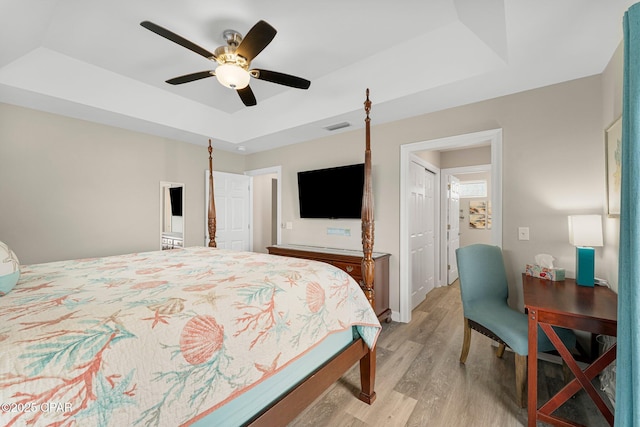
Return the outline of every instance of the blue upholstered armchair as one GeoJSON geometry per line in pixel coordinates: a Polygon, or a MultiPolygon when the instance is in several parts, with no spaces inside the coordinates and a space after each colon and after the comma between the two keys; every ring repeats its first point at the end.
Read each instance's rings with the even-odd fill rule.
{"type": "MultiPolygon", "coordinates": [[[[471,330],[475,330],[499,342],[497,356],[502,357],[506,345],[515,352],[516,396],[520,407],[526,407],[526,380],[528,348],[528,320],[525,314],[510,307],[507,302],[508,294],[508,284],[501,249],[497,246],[474,244],[456,250],[460,287],[464,316],[464,339],[460,362],[464,364],[470,348],[471,330]]],[[[554,328],[569,350],[576,347],[576,338],[573,331],[562,328],[554,328]]],[[[538,329],[538,349],[542,352],[553,350],[553,346],[543,331],[538,329]]]]}

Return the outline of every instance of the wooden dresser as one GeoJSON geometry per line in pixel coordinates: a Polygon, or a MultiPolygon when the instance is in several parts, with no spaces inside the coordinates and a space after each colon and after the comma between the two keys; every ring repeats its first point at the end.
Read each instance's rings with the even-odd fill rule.
{"type": "MultiPolygon", "coordinates": [[[[321,261],[335,266],[346,272],[351,276],[362,286],[363,281],[361,264],[363,257],[362,251],[297,245],[278,245],[266,247],[270,254],[300,258],[321,261]]],[[[374,266],[374,291],[375,305],[374,309],[380,321],[391,321],[391,311],[389,307],[389,262],[390,254],[373,252],[374,266]]]]}

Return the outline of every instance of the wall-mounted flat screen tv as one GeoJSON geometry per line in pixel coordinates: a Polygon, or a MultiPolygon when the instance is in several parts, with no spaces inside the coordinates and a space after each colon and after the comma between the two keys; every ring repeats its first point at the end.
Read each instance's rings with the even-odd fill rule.
{"type": "Polygon", "coordinates": [[[348,219],[361,219],[361,213],[364,179],[364,164],[356,164],[339,167],[298,172],[298,185],[300,214],[301,218],[348,219]]]}

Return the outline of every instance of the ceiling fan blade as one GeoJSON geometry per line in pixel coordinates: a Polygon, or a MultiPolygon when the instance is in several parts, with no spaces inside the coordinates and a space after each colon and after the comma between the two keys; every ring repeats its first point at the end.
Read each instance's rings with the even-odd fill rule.
{"type": "Polygon", "coordinates": [[[253,92],[250,87],[251,86],[246,86],[245,88],[241,89],[237,89],[237,92],[245,105],[246,106],[255,106],[257,103],[255,96],[253,92]]]}
{"type": "Polygon", "coordinates": [[[140,25],[157,34],[186,48],[208,59],[215,59],[216,57],[214,54],[190,41],[175,33],[149,21],[142,21],[140,25]]]}
{"type": "Polygon", "coordinates": [[[173,84],[171,85],[176,85],[190,82],[210,77],[215,76],[214,71],[203,71],[180,76],[166,80],[166,83],[173,84]]]}
{"type": "Polygon", "coordinates": [[[236,49],[236,53],[244,57],[249,62],[259,54],[273,39],[277,33],[276,29],[266,22],[261,20],[250,29],[236,49]]]}
{"type": "Polygon", "coordinates": [[[274,83],[292,87],[302,89],[308,89],[310,86],[310,81],[299,77],[269,70],[257,69],[250,70],[255,77],[256,78],[262,80],[268,81],[274,83]]]}

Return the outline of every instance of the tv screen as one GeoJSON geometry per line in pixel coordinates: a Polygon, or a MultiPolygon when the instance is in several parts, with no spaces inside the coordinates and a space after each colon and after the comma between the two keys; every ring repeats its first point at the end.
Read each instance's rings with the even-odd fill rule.
{"type": "Polygon", "coordinates": [[[315,170],[298,172],[298,185],[300,214],[301,218],[350,219],[361,219],[361,213],[364,179],[364,163],[345,166],[315,170]]]}

